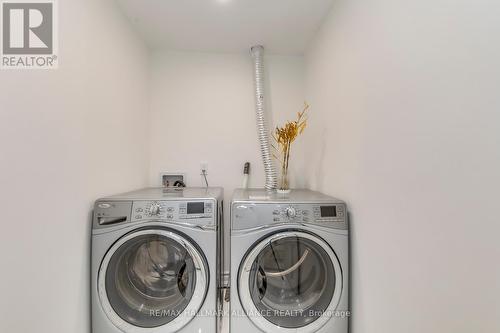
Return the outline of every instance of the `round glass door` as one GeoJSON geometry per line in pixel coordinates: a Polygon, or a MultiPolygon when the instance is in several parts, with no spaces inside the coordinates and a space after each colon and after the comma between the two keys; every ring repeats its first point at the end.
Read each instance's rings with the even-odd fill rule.
{"type": "Polygon", "coordinates": [[[340,297],[342,278],[340,266],[335,255],[329,246],[319,238],[303,232],[284,232],[270,237],[258,244],[248,255],[244,261],[240,270],[239,289],[242,304],[250,318],[261,328],[265,331],[288,330],[295,332],[314,332],[329,319],[328,315],[337,307],[340,297]]]}
{"type": "Polygon", "coordinates": [[[135,332],[142,328],[146,330],[171,324],[173,332],[188,323],[198,311],[204,300],[207,288],[208,274],[205,261],[198,251],[191,243],[181,236],[167,230],[159,229],[137,231],[126,236],[120,240],[109,250],[102,263],[99,275],[99,293],[102,304],[108,316],[116,326],[128,332],[135,332]]]}

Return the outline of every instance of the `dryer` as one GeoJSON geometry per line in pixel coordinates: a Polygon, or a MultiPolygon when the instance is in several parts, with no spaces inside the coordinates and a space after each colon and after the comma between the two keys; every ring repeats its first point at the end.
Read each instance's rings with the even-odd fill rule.
{"type": "Polygon", "coordinates": [[[254,332],[309,333],[315,332],[326,333],[347,333],[349,317],[349,233],[346,204],[342,201],[310,190],[294,190],[286,196],[257,189],[235,190],[231,206],[231,250],[230,327],[233,332],[248,333],[254,332]]]}
{"type": "Polygon", "coordinates": [[[100,199],[95,202],[92,229],[91,290],[92,308],[92,333],[160,333],[187,332],[214,333],[217,329],[218,300],[217,291],[220,278],[220,222],[222,218],[222,188],[148,188],[145,189],[100,199]]]}

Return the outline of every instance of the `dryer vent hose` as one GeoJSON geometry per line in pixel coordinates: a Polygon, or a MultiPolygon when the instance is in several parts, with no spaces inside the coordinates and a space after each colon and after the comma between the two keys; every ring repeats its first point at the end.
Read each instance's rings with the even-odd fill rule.
{"type": "Polygon", "coordinates": [[[254,70],[255,78],[254,82],[255,86],[256,116],[259,141],[261,154],[264,165],[265,175],[265,188],[268,190],[273,190],[277,188],[277,173],[273,162],[271,153],[269,133],[266,118],[264,92],[264,58],[263,60],[264,50],[263,46],[258,45],[251,48],[251,52],[254,62],[254,70]]]}

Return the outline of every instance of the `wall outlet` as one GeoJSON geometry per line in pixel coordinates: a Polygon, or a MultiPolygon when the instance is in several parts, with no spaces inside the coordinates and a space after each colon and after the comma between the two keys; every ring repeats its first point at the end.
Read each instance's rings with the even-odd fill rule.
{"type": "Polygon", "coordinates": [[[208,162],[204,161],[203,161],[201,162],[200,163],[200,173],[202,176],[204,172],[202,171],[205,171],[205,174],[208,175],[208,162]]]}

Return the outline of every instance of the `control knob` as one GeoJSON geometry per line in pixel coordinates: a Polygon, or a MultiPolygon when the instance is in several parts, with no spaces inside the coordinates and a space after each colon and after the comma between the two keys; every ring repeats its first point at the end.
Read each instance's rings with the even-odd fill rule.
{"type": "Polygon", "coordinates": [[[287,217],[292,218],[296,217],[296,212],[295,208],[291,207],[287,207],[289,208],[286,208],[285,212],[287,216],[287,217]]]}
{"type": "Polygon", "coordinates": [[[156,203],[152,203],[149,209],[149,215],[151,216],[155,216],[160,215],[160,205],[156,203]]]}

